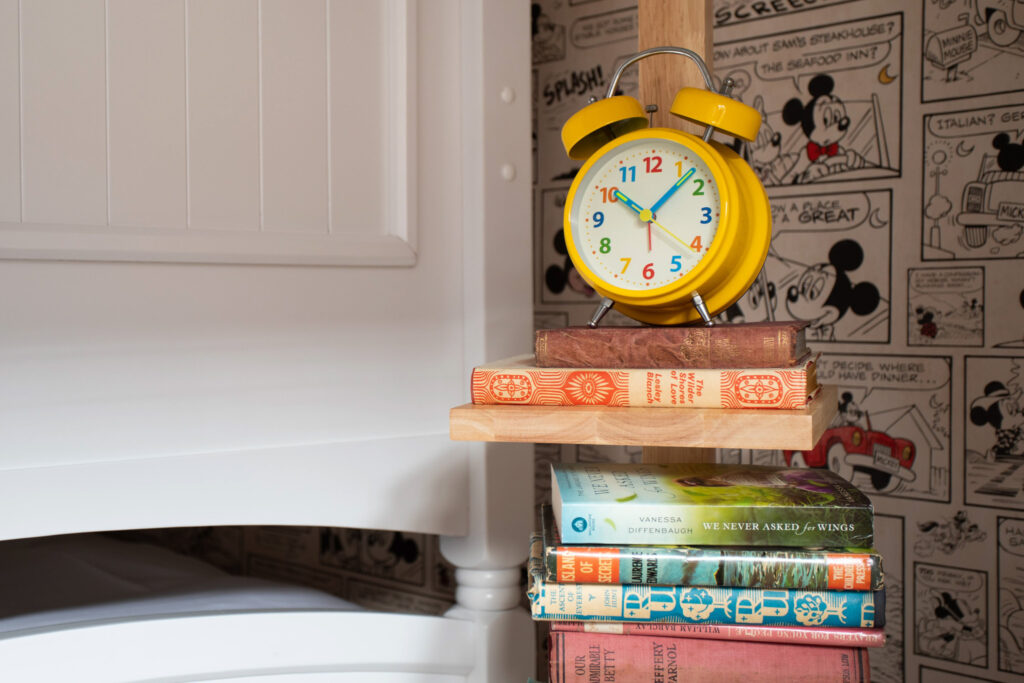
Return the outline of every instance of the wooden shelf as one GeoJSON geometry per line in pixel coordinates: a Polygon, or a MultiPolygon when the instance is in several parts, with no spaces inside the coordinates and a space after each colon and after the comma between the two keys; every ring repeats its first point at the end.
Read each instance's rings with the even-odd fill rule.
{"type": "Polygon", "coordinates": [[[584,406],[562,407],[464,404],[450,410],[450,436],[452,440],[623,445],[676,447],[811,450],[837,412],[837,390],[835,386],[825,386],[806,408],[798,410],[763,410],[584,406]]]}

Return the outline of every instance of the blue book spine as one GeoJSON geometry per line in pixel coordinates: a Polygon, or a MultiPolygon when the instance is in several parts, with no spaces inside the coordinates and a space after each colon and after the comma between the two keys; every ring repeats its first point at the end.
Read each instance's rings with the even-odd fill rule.
{"type": "Polygon", "coordinates": [[[636,622],[672,622],[692,624],[722,624],[868,628],[884,627],[884,591],[813,591],[778,589],[561,583],[546,582],[539,574],[533,574],[529,593],[533,617],[540,620],[570,620],[636,622]]]}

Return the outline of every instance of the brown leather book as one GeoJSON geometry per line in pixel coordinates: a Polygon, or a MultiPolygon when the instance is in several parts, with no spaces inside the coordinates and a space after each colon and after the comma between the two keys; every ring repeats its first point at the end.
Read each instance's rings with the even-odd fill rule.
{"type": "Polygon", "coordinates": [[[760,368],[793,367],[805,360],[810,351],[806,345],[805,330],[807,323],[802,321],[775,321],[683,327],[572,327],[538,330],[535,336],[535,354],[537,367],[560,368],[760,368]]]}

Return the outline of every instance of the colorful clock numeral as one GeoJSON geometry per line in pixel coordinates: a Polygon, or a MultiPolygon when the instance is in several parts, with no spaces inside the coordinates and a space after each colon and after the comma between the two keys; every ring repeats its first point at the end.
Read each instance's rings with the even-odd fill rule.
{"type": "Polygon", "coordinates": [[[702,245],[701,235],[697,235],[691,242],[689,246],[696,252],[699,252],[703,248],[702,245]]]}
{"type": "Polygon", "coordinates": [[[702,207],[701,211],[702,215],[700,222],[702,224],[706,224],[711,223],[713,219],[710,207],[702,207]]]}
{"type": "Polygon", "coordinates": [[[662,160],[662,156],[649,156],[643,158],[647,173],[661,173],[662,160]]]}
{"type": "Polygon", "coordinates": [[[601,194],[603,203],[613,203],[619,200],[616,195],[619,187],[600,187],[599,190],[601,194]]]}
{"type": "Polygon", "coordinates": [[[603,224],[605,219],[604,212],[598,211],[593,214],[594,227],[601,227],[603,224]]]}
{"type": "Polygon", "coordinates": [[[631,262],[631,258],[627,257],[621,257],[619,261],[625,262],[622,269],[621,274],[625,274],[631,262]]]}
{"type": "Polygon", "coordinates": [[[704,181],[696,178],[695,182],[696,186],[692,196],[703,196],[704,194],[703,189],[704,185],[704,181]]]}
{"type": "Polygon", "coordinates": [[[611,242],[610,238],[606,237],[600,240],[600,244],[599,251],[604,254],[610,253],[611,249],[611,242]]]}
{"type": "Polygon", "coordinates": [[[654,263],[648,263],[643,269],[642,274],[644,278],[649,280],[654,278],[655,272],[653,267],[654,263]]]}
{"type": "Polygon", "coordinates": [[[671,258],[671,263],[670,272],[676,272],[680,271],[682,267],[681,256],[679,255],[673,255],[671,258]]]}
{"type": "Polygon", "coordinates": [[[619,168],[621,176],[621,180],[623,183],[628,182],[634,182],[636,179],[636,166],[628,166],[630,167],[623,166],[619,168]]]}

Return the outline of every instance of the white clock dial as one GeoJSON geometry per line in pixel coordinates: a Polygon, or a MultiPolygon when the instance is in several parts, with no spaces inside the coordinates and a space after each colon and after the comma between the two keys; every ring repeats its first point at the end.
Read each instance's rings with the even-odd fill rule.
{"type": "Polygon", "coordinates": [[[570,210],[572,237],[577,251],[587,268],[610,285],[626,290],[651,291],[671,285],[691,271],[708,252],[717,233],[721,211],[718,185],[710,169],[700,156],[687,146],[669,139],[650,137],[624,143],[589,168],[581,179],[570,210]]]}

